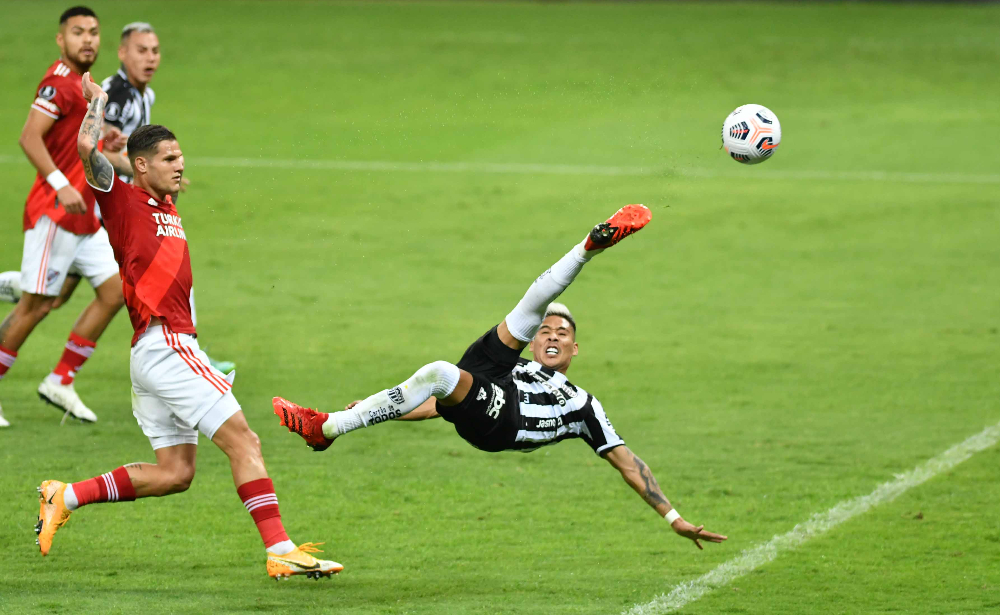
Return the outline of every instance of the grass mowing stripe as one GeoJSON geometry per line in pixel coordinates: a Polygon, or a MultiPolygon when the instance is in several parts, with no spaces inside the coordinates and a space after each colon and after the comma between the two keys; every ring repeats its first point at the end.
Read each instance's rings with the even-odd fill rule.
{"type": "MultiPolygon", "coordinates": [[[[929,173],[881,171],[859,171],[757,170],[752,174],[737,171],[727,172],[706,169],[686,168],[559,164],[533,163],[448,162],[407,162],[309,159],[278,159],[207,157],[194,160],[194,166],[225,168],[261,168],[306,169],[379,172],[426,172],[549,175],[652,176],[672,173],[683,177],[698,178],[724,178],[788,180],[873,181],[879,182],[980,184],[1000,184],[1000,174],[929,173]]],[[[0,163],[16,163],[25,159],[15,156],[0,156],[0,163]]]]}
{"type": "Polygon", "coordinates": [[[790,550],[875,507],[893,500],[903,493],[943,472],[947,471],[1000,441],[1000,422],[971,437],[909,471],[899,475],[893,480],[882,484],[869,494],[839,503],[825,513],[814,515],[788,532],[746,551],[695,580],[683,583],[647,603],[634,606],[623,613],[627,615],[656,615],[673,612],[696,600],[714,589],[728,584],[734,580],[775,559],[781,551],[790,550]]]}

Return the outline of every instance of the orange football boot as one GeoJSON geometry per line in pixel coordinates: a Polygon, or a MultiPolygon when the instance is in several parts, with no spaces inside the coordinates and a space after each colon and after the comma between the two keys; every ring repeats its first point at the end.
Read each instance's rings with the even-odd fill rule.
{"type": "Polygon", "coordinates": [[[648,208],[640,204],[630,204],[621,208],[608,220],[595,226],[586,239],[585,250],[589,251],[608,248],[618,243],[626,237],[640,230],[651,220],[652,214],[648,208]]]}
{"type": "Polygon", "coordinates": [[[55,534],[69,519],[71,512],[65,505],[64,496],[67,485],[62,482],[54,480],[48,480],[41,483],[37,490],[39,494],[40,510],[35,530],[37,537],[36,542],[40,547],[41,555],[46,556],[51,548],[53,538],[55,534]]]}
{"type": "Polygon", "coordinates": [[[316,580],[336,574],[343,570],[343,566],[337,562],[317,559],[312,553],[322,552],[317,546],[324,543],[303,543],[290,553],[283,555],[278,555],[268,551],[267,558],[267,569],[268,575],[276,580],[285,580],[294,575],[303,575],[316,580]]]}
{"type": "Polygon", "coordinates": [[[308,445],[315,451],[322,451],[328,448],[335,440],[327,438],[324,434],[322,427],[329,414],[302,407],[281,397],[274,397],[272,401],[275,414],[279,416],[281,425],[286,426],[290,432],[296,433],[305,439],[308,445]]]}

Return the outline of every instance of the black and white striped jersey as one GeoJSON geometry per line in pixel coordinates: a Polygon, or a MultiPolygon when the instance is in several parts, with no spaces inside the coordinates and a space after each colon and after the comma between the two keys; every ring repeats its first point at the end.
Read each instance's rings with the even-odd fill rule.
{"type": "Polygon", "coordinates": [[[108,93],[108,100],[105,107],[105,122],[118,128],[124,135],[128,136],[138,128],[151,123],[150,110],[155,101],[155,95],[152,89],[148,85],[142,93],[130,83],[124,70],[120,68],[117,72],[102,82],[102,89],[108,93]]]}
{"type": "Polygon", "coordinates": [[[571,384],[563,374],[543,366],[537,362],[521,359],[511,373],[519,395],[519,423],[513,450],[529,451],[570,438],[582,438],[598,455],[625,443],[613,427],[598,400],[581,388],[571,384]]]}

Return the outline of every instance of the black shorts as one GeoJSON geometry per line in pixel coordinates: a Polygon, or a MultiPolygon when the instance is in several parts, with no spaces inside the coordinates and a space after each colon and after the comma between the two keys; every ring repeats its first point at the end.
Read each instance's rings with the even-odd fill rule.
{"type": "Polygon", "coordinates": [[[439,402],[436,407],[438,413],[447,421],[454,424],[458,434],[475,447],[488,452],[495,452],[510,449],[515,440],[518,427],[519,405],[518,393],[511,374],[520,356],[520,351],[507,347],[498,337],[497,328],[493,327],[468,348],[456,366],[472,374],[473,383],[467,396],[462,402],[454,406],[444,406],[439,402]]]}

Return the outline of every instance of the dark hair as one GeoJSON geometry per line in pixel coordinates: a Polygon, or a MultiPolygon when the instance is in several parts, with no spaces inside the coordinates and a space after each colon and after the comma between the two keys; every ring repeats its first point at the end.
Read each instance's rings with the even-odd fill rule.
{"type": "Polygon", "coordinates": [[[129,158],[134,161],[136,157],[146,155],[153,151],[158,143],[162,141],[176,141],[176,136],[168,129],[161,125],[146,125],[140,127],[129,136],[127,143],[127,147],[129,158]]]}
{"type": "Polygon", "coordinates": [[[83,6],[75,6],[66,10],[61,14],[59,23],[62,25],[66,23],[70,18],[78,16],[84,16],[97,18],[96,13],[90,8],[83,6]]]}

